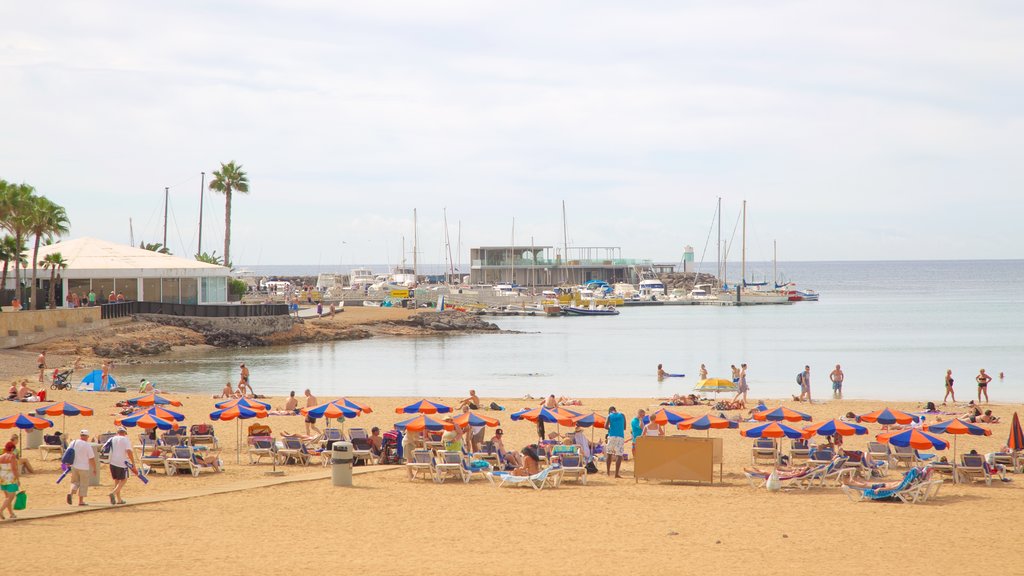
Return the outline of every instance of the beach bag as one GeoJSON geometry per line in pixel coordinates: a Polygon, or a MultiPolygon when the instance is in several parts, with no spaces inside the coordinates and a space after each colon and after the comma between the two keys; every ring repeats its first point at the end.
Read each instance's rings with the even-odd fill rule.
{"type": "Polygon", "coordinates": [[[490,409],[492,410],[499,411],[503,411],[504,409],[505,408],[495,402],[490,403],[490,409]]]}
{"type": "Polygon", "coordinates": [[[598,473],[598,469],[596,465],[595,465],[593,461],[587,463],[586,468],[586,472],[589,474],[594,474],[598,473]]]}
{"type": "Polygon", "coordinates": [[[70,466],[74,463],[75,458],[75,454],[74,449],[75,442],[72,442],[69,446],[65,451],[61,459],[61,463],[70,466]]]}
{"type": "Polygon", "coordinates": [[[781,489],[781,482],[779,478],[778,471],[777,469],[774,469],[767,479],[765,484],[767,491],[771,492],[780,491],[781,489]]]}
{"type": "Polygon", "coordinates": [[[13,510],[22,510],[26,509],[27,503],[27,494],[23,489],[17,493],[13,506],[13,510]]]}
{"type": "Polygon", "coordinates": [[[797,374],[796,378],[796,382],[800,385],[802,386],[804,382],[804,376],[803,372],[801,372],[797,374]]]}

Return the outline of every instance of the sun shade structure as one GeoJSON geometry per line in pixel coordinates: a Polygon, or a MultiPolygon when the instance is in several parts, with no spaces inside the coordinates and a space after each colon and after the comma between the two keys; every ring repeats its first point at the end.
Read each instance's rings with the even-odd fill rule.
{"type": "Polygon", "coordinates": [[[185,419],[185,415],[159,406],[153,406],[146,409],[145,412],[166,420],[171,420],[179,422],[183,421],[185,419]]]}
{"type": "Polygon", "coordinates": [[[789,409],[785,407],[779,407],[774,409],[761,411],[754,414],[754,419],[760,421],[771,421],[775,422],[784,421],[794,422],[805,421],[811,421],[812,417],[808,414],[789,409]]]}
{"type": "Polygon", "coordinates": [[[955,418],[950,420],[930,425],[924,426],[924,430],[930,433],[937,434],[950,434],[954,435],[953,451],[954,465],[956,465],[957,447],[957,440],[959,435],[988,436],[992,435],[991,430],[987,428],[963,421],[958,418],[955,418]]]}
{"type": "Polygon", "coordinates": [[[0,419],[0,429],[6,429],[17,428],[21,430],[42,429],[48,428],[53,426],[53,422],[47,419],[37,417],[30,415],[21,413],[0,419]]]}
{"type": "Polygon", "coordinates": [[[238,406],[254,410],[262,409],[262,410],[267,411],[271,409],[271,404],[254,399],[242,397],[240,398],[235,398],[216,403],[215,404],[215,408],[222,409],[238,406]]]}
{"type": "Polygon", "coordinates": [[[454,424],[439,420],[427,415],[420,415],[410,419],[396,423],[395,427],[400,430],[411,432],[417,432],[425,430],[435,431],[439,431],[443,429],[454,430],[454,424]]]}
{"type": "Polygon", "coordinates": [[[892,410],[888,408],[884,408],[867,414],[861,415],[857,417],[858,422],[864,421],[867,422],[873,422],[884,425],[903,424],[908,424],[919,421],[921,417],[897,410],[892,410]]]}
{"type": "Polygon", "coordinates": [[[157,405],[166,405],[179,406],[183,405],[180,401],[154,393],[126,400],[130,405],[142,407],[147,407],[157,405]]]}
{"type": "Polygon", "coordinates": [[[607,425],[607,420],[606,416],[595,412],[590,412],[571,418],[571,425],[576,426],[598,428],[605,429],[607,425]]]}
{"type": "Polygon", "coordinates": [[[339,400],[334,400],[309,408],[304,408],[300,410],[301,414],[314,418],[326,418],[330,419],[347,418],[355,418],[360,414],[360,410],[348,406],[344,404],[339,400]]]}
{"type": "Polygon", "coordinates": [[[803,438],[803,432],[786,425],[779,422],[771,422],[766,424],[760,425],[740,432],[742,436],[753,438],[783,438],[798,439],[803,438]]]}
{"type": "Polygon", "coordinates": [[[726,379],[710,378],[708,379],[700,380],[695,387],[694,390],[700,392],[711,392],[715,393],[722,392],[736,392],[738,389],[738,384],[726,379]]]}
{"type": "Polygon", "coordinates": [[[671,425],[676,425],[688,419],[694,419],[694,416],[673,408],[662,408],[650,414],[650,420],[662,425],[670,424],[671,425]]]}
{"type": "Polygon", "coordinates": [[[681,422],[676,427],[681,430],[708,430],[713,428],[717,429],[738,428],[739,424],[738,422],[709,414],[702,416],[688,419],[681,422]]]}
{"type": "Polygon", "coordinates": [[[1024,450],[1024,431],[1021,426],[1020,420],[1017,412],[1014,413],[1011,423],[1010,431],[1007,443],[1008,448],[1012,451],[1017,451],[1024,450]]]}
{"type": "Polygon", "coordinates": [[[496,427],[500,425],[499,420],[483,415],[477,414],[473,411],[461,414],[453,419],[454,423],[461,428],[464,428],[468,426],[485,426],[496,427]]]}
{"type": "Polygon", "coordinates": [[[364,414],[368,414],[373,412],[371,407],[354,401],[347,398],[341,398],[336,401],[340,404],[343,404],[348,407],[353,409],[358,410],[364,414]]]}
{"type": "Polygon", "coordinates": [[[808,426],[803,428],[806,437],[808,438],[814,435],[825,436],[832,436],[838,434],[843,436],[860,435],[868,434],[868,429],[861,425],[845,422],[837,419],[833,419],[808,426]]]}
{"type": "Polygon", "coordinates": [[[439,403],[424,399],[405,406],[394,409],[396,413],[416,414],[414,413],[427,414],[448,413],[452,412],[452,407],[439,403]]]}
{"type": "Polygon", "coordinates": [[[582,415],[580,413],[561,407],[550,409],[542,407],[532,409],[527,409],[516,412],[511,415],[512,421],[527,420],[533,422],[541,421],[547,423],[554,423],[560,425],[573,425],[572,419],[582,415]]]}
{"type": "Polygon", "coordinates": [[[890,444],[901,447],[911,447],[918,450],[931,450],[929,449],[943,450],[948,447],[948,442],[939,439],[918,429],[911,429],[876,435],[876,441],[890,444]]]}
{"type": "Polygon", "coordinates": [[[51,416],[62,415],[62,432],[66,431],[66,417],[82,415],[87,416],[91,416],[95,413],[91,408],[64,401],[61,401],[51,405],[42,407],[35,410],[36,415],[43,416],[51,416]]]}
{"type": "Polygon", "coordinates": [[[144,429],[175,430],[179,428],[179,424],[173,420],[164,419],[144,411],[138,411],[128,416],[116,419],[114,420],[115,425],[129,427],[139,427],[144,429]]]}
{"type": "MultiPolygon", "coordinates": [[[[244,397],[233,401],[226,402],[222,402],[223,405],[232,404],[210,413],[210,419],[223,421],[236,420],[236,464],[240,463],[241,424],[241,420],[255,418],[264,418],[268,416],[267,411],[268,404],[257,402],[250,403],[244,397]]],[[[274,462],[276,471],[276,453],[274,462]]]]}

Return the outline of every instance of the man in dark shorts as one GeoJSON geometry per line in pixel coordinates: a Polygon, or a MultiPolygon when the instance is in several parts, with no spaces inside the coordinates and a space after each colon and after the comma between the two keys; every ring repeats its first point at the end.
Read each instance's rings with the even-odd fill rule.
{"type": "Polygon", "coordinates": [[[109,458],[109,465],[111,476],[114,482],[114,490],[108,495],[111,504],[126,504],[121,495],[121,491],[127,481],[129,474],[129,465],[135,467],[135,461],[131,443],[127,435],[127,430],[122,426],[118,426],[116,435],[108,441],[110,445],[109,458]]]}
{"type": "Polygon", "coordinates": [[[989,403],[989,397],[987,391],[987,386],[992,380],[991,376],[987,374],[984,368],[979,370],[980,372],[976,379],[978,387],[978,402],[981,403],[982,393],[985,397],[985,403],[989,403]]]}
{"type": "MultiPolygon", "coordinates": [[[[323,433],[315,426],[316,418],[309,416],[305,417],[306,435],[312,435],[311,430],[315,431],[317,435],[323,433]]],[[[317,404],[317,398],[313,395],[309,389],[306,389],[304,393],[306,397],[307,408],[314,408],[317,404]]]]}

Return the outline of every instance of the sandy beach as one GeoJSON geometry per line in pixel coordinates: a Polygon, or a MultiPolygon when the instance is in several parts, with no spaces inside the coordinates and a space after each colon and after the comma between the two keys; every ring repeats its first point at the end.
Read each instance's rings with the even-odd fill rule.
{"type": "MultiPolygon", "coordinates": [[[[333,487],[327,479],[35,520],[0,523],[0,531],[11,538],[17,550],[28,550],[58,534],[81,534],[73,554],[47,557],[47,570],[94,574],[110,572],[112,559],[128,554],[124,564],[142,570],[165,569],[168,559],[134,535],[158,536],[162,550],[188,550],[189,562],[200,558],[208,570],[226,574],[295,572],[336,562],[342,547],[352,548],[344,563],[350,571],[383,574],[442,574],[465,562],[486,574],[520,573],[539,563],[549,570],[597,569],[619,562],[624,570],[658,574],[724,569],[726,574],[754,568],[761,574],[789,574],[819,556],[843,556],[828,572],[861,575],[865,556],[890,571],[922,564],[967,566],[980,561],[997,573],[1014,573],[1017,560],[1007,553],[1017,541],[1012,519],[1023,510],[1020,478],[1008,483],[944,485],[937,498],[922,505],[850,501],[836,487],[776,493],[751,489],[741,471],[749,462],[749,441],[734,430],[713,430],[725,441],[724,482],[711,486],[634,480],[631,462],[624,464],[624,480],[593,474],[586,486],[565,482],[558,490],[498,489],[479,479],[469,484],[409,481],[403,469],[358,476],[352,489],[333,487]],[[918,533],[948,527],[950,518],[967,519],[954,534],[938,539],[918,533]]],[[[265,477],[270,465],[248,465],[243,446],[242,465],[235,465],[236,422],[215,423],[227,471],[198,477],[152,474],[148,487],[132,480],[125,489],[125,499],[169,495],[205,487],[227,488],[265,477]]],[[[63,509],[67,484],[55,485],[59,464],[55,458],[42,463],[34,449],[27,454],[38,472],[23,478],[31,509],[63,509]]],[[[93,407],[96,416],[67,418],[67,430],[113,431],[114,403],[129,394],[65,392],[53,396],[93,407]]],[[[534,440],[534,424],[509,420],[511,411],[538,404],[539,400],[489,398],[481,389],[483,401],[503,404],[505,412],[487,411],[500,420],[510,447],[520,447],[534,440]]],[[[785,405],[811,413],[815,421],[884,407],[918,410],[915,404],[855,400],[785,405]]],[[[402,417],[393,409],[416,398],[352,398],[370,405],[375,412],[347,421],[346,426],[389,428],[402,417]]],[[[960,437],[959,450],[995,451],[1005,443],[1010,423],[992,424],[992,437],[960,437]]],[[[653,399],[584,399],[582,409],[604,411],[612,404],[631,418],[638,408],[655,408],[653,399]]],[[[177,396],[189,423],[207,422],[215,401],[208,396],[177,396]]],[[[261,420],[277,433],[304,431],[300,416],[274,416],[261,420]]],[[[5,563],[13,572],[40,568],[35,554],[17,554],[5,563]]],[[[105,469],[100,487],[93,487],[88,500],[100,509],[112,483],[105,469]]],[[[880,427],[869,425],[873,434],[846,439],[846,448],[861,449],[880,427]]],[[[1,402],[0,417],[39,406],[1,402]]],[[[997,405],[992,409],[1007,420],[1023,406],[997,405]]],[[[285,475],[300,475],[314,469],[287,465],[285,475]]],[[[695,416],[707,412],[705,407],[688,407],[695,416]]],[[[284,398],[273,398],[274,407],[283,406],[284,398]]]]}

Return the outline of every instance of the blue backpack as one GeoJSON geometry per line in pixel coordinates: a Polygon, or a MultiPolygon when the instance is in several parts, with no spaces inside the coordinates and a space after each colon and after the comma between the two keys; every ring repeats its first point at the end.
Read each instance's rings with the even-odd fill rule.
{"type": "Polygon", "coordinates": [[[65,451],[61,459],[61,463],[70,466],[74,463],[75,458],[74,445],[73,441],[65,451]]]}

